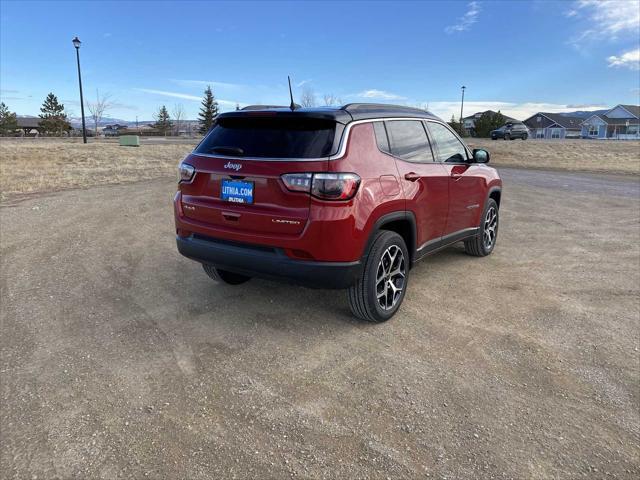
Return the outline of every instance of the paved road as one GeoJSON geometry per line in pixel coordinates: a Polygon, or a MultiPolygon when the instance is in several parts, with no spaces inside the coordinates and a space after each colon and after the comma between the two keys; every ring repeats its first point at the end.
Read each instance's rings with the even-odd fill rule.
{"type": "Polygon", "coordinates": [[[639,380],[640,208],[636,183],[621,179],[504,169],[506,186],[498,248],[487,259],[470,258],[457,246],[425,260],[412,271],[406,300],[395,320],[379,326],[352,320],[342,293],[310,290],[257,280],[237,288],[212,283],[197,265],[176,255],[170,204],[174,182],[165,180],[44,195],[0,208],[1,431],[0,464],[3,478],[372,478],[637,478],[640,473],[640,403],[639,380]]]}

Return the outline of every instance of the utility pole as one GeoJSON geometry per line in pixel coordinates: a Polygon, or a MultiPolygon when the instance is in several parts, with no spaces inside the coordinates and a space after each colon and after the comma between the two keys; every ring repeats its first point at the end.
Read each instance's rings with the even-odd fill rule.
{"type": "Polygon", "coordinates": [[[461,102],[460,121],[460,133],[462,137],[464,129],[463,126],[463,116],[464,96],[466,87],[464,85],[461,87],[462,95],[461,102]]]}

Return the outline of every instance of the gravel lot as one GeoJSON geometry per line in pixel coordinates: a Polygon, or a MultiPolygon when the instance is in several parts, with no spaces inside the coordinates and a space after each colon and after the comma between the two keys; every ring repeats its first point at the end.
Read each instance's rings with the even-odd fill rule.
{"type": "Polygon", "coordinates": [[[0,206],[1,299],[1,470],[3,478],[359,478],[637,478],[640,473],[640,183],[634,179],[503,169],[505,184],[500,235],[495,253],[486,259],[471,258],[456,246],[425,260],[413,270],[404,307],[391,322],[377,326],[352,320],[343,292],[310,290],[257,280],[239,287],[216,285],[198,266],[175,253],[171,205],[174,181],[165,179],[39,195],[0,206]]]}

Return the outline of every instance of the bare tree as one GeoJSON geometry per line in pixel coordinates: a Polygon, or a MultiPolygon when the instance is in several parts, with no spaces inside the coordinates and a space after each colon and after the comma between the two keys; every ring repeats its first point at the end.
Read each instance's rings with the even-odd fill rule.
{"type": "Polygon", "coordinates": [[[305,86],[302,93],[300,101],[301,106],[306,107],[316,107],[316,99],[314,91],[311,87],[305,86]]]}
{"type": "Polygon", "coordinates": [[[342,103],[341,99],[330,92],[329,94],[324,94],[323,99],[325,106],[341,105],[342,103]]]}
{"type": "Polygon", "coordinates": [[[174,123],[176,137],[180,134],[181,123],[185,116],[185,112],[184,108],[182,104],[175,104],[173,108],[172,112],[174,123]]]}
{"type": "Polygon", "coordinates": [[[96,102],[87,102],[87,107],[90,113],[90,116],[94,123],[95,135],[97,138],[98,134],[98,127],[100,122],[104,116],[107,111],[112,107],[111,98],[111,94],[107,93],[101,97],[97,88],[96,93],[96,102]]]}

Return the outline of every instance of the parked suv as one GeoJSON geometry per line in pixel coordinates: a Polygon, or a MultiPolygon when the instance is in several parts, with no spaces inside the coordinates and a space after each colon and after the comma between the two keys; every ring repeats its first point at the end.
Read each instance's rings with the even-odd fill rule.
{"type": "Polygon", "coordinates": [[[456,242],[463,241],[468,254],[481,257],[492,253],[496,243],[502,183],[495,169],[488,166],[489,152],[479,149],[471,151],[446,123],[426,111],[403,107],[366,104],[351,104],[338,108],[251,108],[219,115],[213,128],[179,167],[179,188],[174,200],[178,251],[202,264],[207,275],[217,281],[236,285],[255,277],[283,280],[312,287],[348,289],[348,300],[354,316],[376,323],[390,319],[398,310],[407,291],[411,267],[422,258],[456,242]]]}
{"type": "Polygon", "coordinates": [[[514,140],[518,138],[525,140],[528,138],[528,130],[526,126],[522,123],[509,123],[497,129],[490,132],[492,140],[495,140],[499,138],[502,138],[506,140],[514,140]]]}

